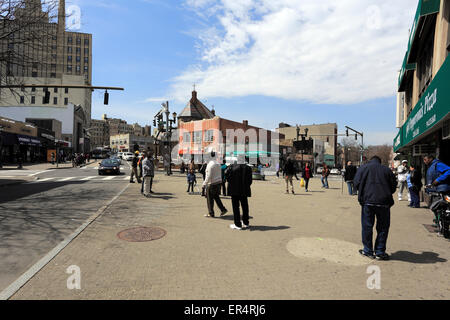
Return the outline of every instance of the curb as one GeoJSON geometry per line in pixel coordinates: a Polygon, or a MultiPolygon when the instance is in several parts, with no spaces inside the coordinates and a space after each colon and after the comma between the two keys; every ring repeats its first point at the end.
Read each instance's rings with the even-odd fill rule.
{"type": "Polygon", "coordinates": [[[16,293],[26,284],[41,270],[50,262],[65,248],[74,240],[90,225],[100,216],[104,213],[106,209],[126,191],[130,184],[127,184],[117,195],[90,217],[78,228],[70,235],[36,263],[23,274],[16,280],[0,293],[0,300],[8,300],[16,293]]]}

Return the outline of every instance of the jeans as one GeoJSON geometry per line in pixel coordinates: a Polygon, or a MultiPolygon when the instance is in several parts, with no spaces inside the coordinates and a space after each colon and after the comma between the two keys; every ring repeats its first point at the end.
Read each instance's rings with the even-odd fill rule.
{"type": "Polygon", "coordinates": [[[328,177],[324,176],[322,176],[321,182],[322,180],[323,187],[328,189],[329,187],[328,181],[328,177]]]}
{"type": "Polygon", "coordinates": [[[418,188],[412,187],[408,189],[410,190],[409,191],[411,196],[410,206],[416,208],[420,208],[420,203],[419,190],[416,189],[418,188]]]}
{"type": "Polygon", "coordinates": [[[348,181],[347,183],[349,195],[354,195],[356,194],[356,190],[355,190],[353,181],[348,181]]]}
{"type": "Polygon", "coordinates": [[[210,216],[214,217],[214,203],[215,201],[222,213],[226,211],[226,209],[222,203],[221,199],[220,198],[220,192],[221,184],[214,184],[216,185],[211,185],[206,188],[207,202],[209,214],[210,216]]]}
{"type": "Polygon", "coordinates": [[[386,252],[386,248],[390,225],[390,208],[384,207],[380,207],[364,205],[362,208],[361,222],[362,224],[362,240],[364,247],[364,252],[368,254],[373,255],[375,250],[375,255],[381,255],[386,252]],[[373,228],[375,223],[375,218],[376,220],[377,239],[376,237],[375,247],[373,247],[373,228]]]}
{"type": "Polygon", "coordinates": [[[152,191],[153,177],[149,176],[145,176],[143,179],[142,185],[143,187],[143,192],[146,196],[152,191]]]}
{"type": "Polygon", "coordinates": [[[240,206],[242,206],[242,213],[243,211],[242,220],[243,224],[247,226],[249,225],[249,211],[248,198],[245,196],[232,196],[232,202],[234,218],[234,224],[238,227],[242,227],[240,213],[240,206]]]}
{"type": "Polygon", "coordinates": [[[308,191],[309,184],[309,180],[311,179],[305,178],[304,177],[305,185],[305,190],[308,191]]]}
{"type": "Polygon", "coordinates": [[[398,199],[401,200],[402,200],[404,188],[405,189],[408,191],[408,201],[411,201],[411,196],[408,189],[408,185],[406,181],[402,181],[404,182],[399,182],[399,188],[398,199]]]}

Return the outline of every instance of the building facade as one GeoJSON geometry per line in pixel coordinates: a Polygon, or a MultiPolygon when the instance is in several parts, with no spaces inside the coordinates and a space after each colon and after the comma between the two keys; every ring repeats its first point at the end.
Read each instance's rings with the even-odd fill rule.
{"type": "Polygon", "coordinates": [[[114,135],[110,137],[110,147],[113,153],[122,152],[134,152],[134,148],[136,145],[139,146],[139,151],[146,151],[150,150],[155,153],[155,139],[150,136],[144,136],[142,135],[138,136],[133,134],[117,134],[119,135],[114,135]]]}
{"type": "Polygon", "coordinates": [[[10,52],[17,58],[13,60],[1,61],[0,66],[0,73],[7,84],[30,85],[35,85],[44,87],[32,88],[0,89],[0,108],[14,108],[15,112],[14,119],[32,116],[25,113],[31,108],[35,109],[34,115],[38,114],[40,109],[51,107],[62,109],[69,109],[72,104],[76,110],[75,115],[81,122],[81,127],[76,129],[76,135],[72,133],[71,142],[75,152],[84,152],[89,151],[89,138],[86,129],[90,127],[91,113],[92,91],[88,89],[81,89],[69,88],[63,86],[91,86],[92,76],[92,35],[87,33],[71,32],[65,30],[66,26],[65,0],[59,1],[57,22],[53,22],[42,9],[41,0],[26,0],[24,8],[18,8],[15,13],[16,20],[38,17],[42,22],[33,24],[33,32],[38,33],[39,45],[20,40],[31,30],[22,30],[14,33],[9,37],[0,40],[0,53],[10,52]],[[51,95],[48,104],[43,102],[46,91],[51,95]],[[64,87],[60,88],[51,87],[56,85],[64,87]]]}
{"type": "Polygon", "coordinates": [[[450,61],[449,57],[450,47],[450,0],[420,0],[418,6],[401,71],[399,75],[398,86],[397,125],[399,131],[394,140],[394,151],[406,159],[417,164],[421,164],[423,156],[427,154],[433,154],[445,162],[450,163],[450,91],[448,85],[450,81],[450,61]]]}
{"type": "MultiPolygon", "coordinates": [[[[318,149],[324,148],[324,153],[321,157],[323,160],[323,162],[332,167],[336,166],[337,156],[337,141],[338,127],[336,123],[330,123],[326,124],[318,124],[299,126],[301,135],[306,133],[305,129],[307,129],[308,133],[307,139],[311,138],[315,141],[316,140],[323,142],[323,147],[319,147],[319,143],[317,143],[318,149]]],[[[288,143],[293,146],[295,141],[297,140],[297,126],[292,126],[282,122],[276,130],[280,133],[284,135],[288,143]]],[[[314,152],[317,153],[322,153],[320,152],[314,152]]]]}

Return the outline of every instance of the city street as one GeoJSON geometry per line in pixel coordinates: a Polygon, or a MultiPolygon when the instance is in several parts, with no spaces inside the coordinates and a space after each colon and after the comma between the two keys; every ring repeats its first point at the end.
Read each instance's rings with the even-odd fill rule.
{"type": "Polygon", "coordinates": [[[27,181],[23,183],[0,187],[0,292],[75,230],[90,216],[122,190],[129,180],[129,167],[127,163],[122,164],[122,176],[98,176],[97,169],[99,163],[93,163],[83,168],[73,168],[69,166],[64,166],[60,169],[40,170],[0,170],[0,178],[10,176],[16,177],[16,181],[27,181]]]}
{"type": "MultiPolygon", "coordinates": [[[[392,210],[392,223],[388,245],[391,261],[375,261],[358,255],[361,246],[360,209],[356,199],[341,191],[341,182],[338,177],[331,178],[329,190],[321,189],[319,177],[311,181],[310,194],[299,189],[299,182],[295,181],[298,195],[284,194],[285,188],[283,180],[269,176],[267,181],[254,181],[253,196],[250,200],[251,229],[243,231],[231,230],[232,214],[216,219],[205,218],[206,202],[204,198],[186,193],[186,177],[178,174],[168,177],[159,172],[156,177],[154,190],[156,194],[149,199],[141,197],[138,184],[130,184],[124,193],[105,210],[101,215],[14,295],[12,299],[330,299],[450,299],[450,289],[446,280],[450,270],[448,241],[429,231],[425,226],[431,224],[432,215],[428,209],[409,209],[405,201],[397,203],[392,210]],[[117,235],[124,230],[138,226],[162,228],[166,233],[161,239],[148,242],[126,242],[117,235]],[[67,284],[69,275],[66,269],[75,265],[81,269],[81,290],[69,290],[67,284]],[[380,268],[380,289],[370,290],[367,285],[373,265],[380,268]]],[[[46,228],[47,242],[62,238],[62,232],[68,230],[67,219],[52,218],[61,222],[59,232],[49,226],[37,224],[36,228],[46,228]]],[[[93,199],[88,195],[96,187],[108,184],[90,182],[83,191],[81,199],[93,199]]],[[[29,240],[13,241],[23,251],[36,235],[29,234],[29,240]]],[[[66,215],[82,220],[88,213],[69,210],[66,215]]],[[[224,204],[231,212],[231,201],[224,197],[224,204]]],[[[57,217],[61,216],[60,210],[52,210],[57,217]]],[[[73,199],[78,206],[84,201],[73,199]]],[[[71,207],[59,204],[58,209],[71,207]]],[[[23,220],[31,224],[30,218],[23,220]]]]}

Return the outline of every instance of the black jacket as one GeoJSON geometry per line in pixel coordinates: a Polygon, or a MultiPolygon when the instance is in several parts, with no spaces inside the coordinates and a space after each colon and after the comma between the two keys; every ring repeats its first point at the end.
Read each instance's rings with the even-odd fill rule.
{"type": "Polygon", "coordinates": [[[346,182],[349,181],[353,181],[355,177],[357,170],[357,168],[355,166],[351,165],[349,166],[347,166],[345,170],[344,178],[346,182]]]}
{"type": "Polygon", "coordinates": [[[252,169],[248,165],[242,164],[233,164],[226,169],[225,174],[226,179],[228,182],[228,196],[240,196],[251,197],[252,172],[252,169]]]}
{"type": "Polygon", "coordinates": [[[412,184],[418,191],[421,190],[422,186],[423,186],[422,179],[422,175],[420,171],[421,170],[415,170],[411,171],[410,176],[410,180],[412,184]]]}
{"type": "Polygon", "coordinates": [[[354,186],[358,189],[359,193],[358,200],[361,205],[365,205],[369,204],[374,205],[385,205],[390,207],[394,205],[393,195],[397,189],[397,184],[395,176],[389,168],[383,165],[375,159],[363,166],[358,170],[354,180],[354,186]]]}
{"type": "Polygon", "coordinates": [[[139,159],[137,156],[135,156],[132,161],[132,168],[136,168],[138,167],[138,163],[139,159]]]}
{"type": "Polygon", "coordinates": [[[293,161],[289,159],[285,164],[283,170],[284,174],[287,176],[292,176],[296,174],[296,170],[295,165],[293,161]]]}

